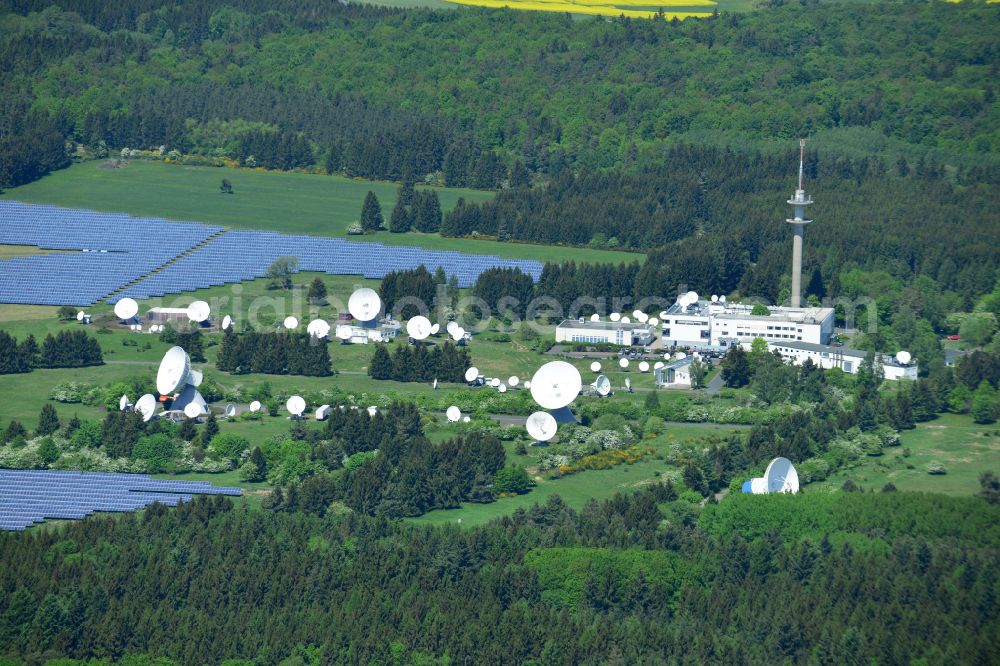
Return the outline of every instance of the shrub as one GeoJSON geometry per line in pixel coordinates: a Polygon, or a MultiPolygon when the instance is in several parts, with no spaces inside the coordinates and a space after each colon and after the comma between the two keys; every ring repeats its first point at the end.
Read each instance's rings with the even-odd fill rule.
{"type": "Polygon", "coordinates": [[[947,473],[946,467],[941,463],[937,461],[932,461],[927,464],[926,469],[928,474],[933,475],[943,475],[947,473]]]}
{"type": "Polygon", "coordinates": [[[494,478],[493,485],[494,491],[499,494],[507,493],[522,494],[526,493],[530,490],[534,483],[527,473],[524,468],[512,465],[497,472],[494,478]]]}

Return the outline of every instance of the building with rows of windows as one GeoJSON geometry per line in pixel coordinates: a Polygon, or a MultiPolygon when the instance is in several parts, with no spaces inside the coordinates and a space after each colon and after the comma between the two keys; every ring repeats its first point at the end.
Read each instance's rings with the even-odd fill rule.
{"type": "Polygon", "coordinates": [[[556,327],[556,342],[603,344],[609,344],[623,346],[649,346],[655,339],[655,328],[648,324],[632,322],[628,323],[604,321],[576,320],[564,320],[556,327]]]}
{"type": "Polygon", "coordinates": [[[727,303],[721,300],[699,300],[690,304],[679,300],[668,309],[660,313],[664,347],[727,347],[761,338],[771,342],[804,342],[816,344],[828,344],[834,331],[834,312],[833,308],[811,307],[798,308],[788,307],[768,307],[769,314],[753,314],[753,305],[727,303]]]}

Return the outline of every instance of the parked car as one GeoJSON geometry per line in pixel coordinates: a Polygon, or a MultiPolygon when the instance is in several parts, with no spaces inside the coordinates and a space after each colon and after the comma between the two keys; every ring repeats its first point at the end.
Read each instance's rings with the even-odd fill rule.
{"type": "Polygon", "coordinates": [[[961,340],[960,335],[950,335],[946,337],[948,338],[947,339],[952,341],[956,341],[961,340]]]}

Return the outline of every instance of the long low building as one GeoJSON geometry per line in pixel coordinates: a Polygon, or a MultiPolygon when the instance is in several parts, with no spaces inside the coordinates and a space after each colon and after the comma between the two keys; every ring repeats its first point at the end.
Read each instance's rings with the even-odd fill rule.
{"type": "Polygon", "coordinates": [[[648,324],[632,322],[628,323],[604,321],[576,320],[564,320],[556,328],[556,342],[589,343],[600,343],[624,346],[631,346],[635,345],[646,346],[652,344],[655,339],[655,328],[648,324]]]}
{"type": "Polygon", "coordinates": [[[781,307],[770,307],[767,314],[752,315],[754,306],[749,304],[730,304],[721,299],[712,301],[702,300],[690,303],[680,299],[660,315],[664,347],[725,347],[762,338],[770,342],[789,341],[828,344],[834,331],[835,314],[833,308],[809,307],[803,308],[781,307]]]}
{"type": "MultiPolygon", "coordinates": [[[[866,351],[827,345],[790,341],[788,342],[769,342],[768,346],[771,351],[776,351],[786,360],[796,365],[800,365],[810,358],[815,365],[826,369],[839,368],[849,374],[856,374],[867,355],[866,351]]],[[[881,364],[885,380],[898,380],[903,379],[916,380],[918,376],[918,365],[914,363],[901,364],[892,356],[880,354],[875,358],[881,364]]],[[[749,348],[750,344],[746,342],[745,347],[749,348]]]]}

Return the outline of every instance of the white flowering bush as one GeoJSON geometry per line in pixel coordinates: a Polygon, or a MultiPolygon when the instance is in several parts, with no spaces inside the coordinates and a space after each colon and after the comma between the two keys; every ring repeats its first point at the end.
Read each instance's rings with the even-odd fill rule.
{"type": "Polygon", "coordinates": [[[622,449],[624,444],[623,438],[617,432],[609,430],[601,430],[591,434],[587,442],[589,446],[598,450],[622,449]]]}

